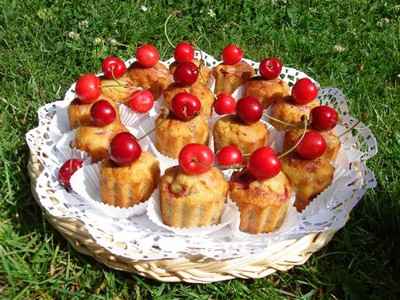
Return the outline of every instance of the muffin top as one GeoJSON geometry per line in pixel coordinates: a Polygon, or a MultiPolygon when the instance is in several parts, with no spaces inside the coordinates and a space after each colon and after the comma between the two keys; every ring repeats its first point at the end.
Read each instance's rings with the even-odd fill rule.
{"type": "Polygon", "coordinates": [[[223,74],[226,75],[231,75],[235,76],[240,77],[244,76],[245,78],[249,78],[255,74],[253,67],[243,60],[233,65],[222,64],[222,63],[218,65],[214,68],[214,73],[218,72],[223,74]]]}
{"type": "Polygon", "coordinates": [[[165,89],[163,93],[164,97],[165,104],[168,108],[172,108],[171,107],[172,100],[176,94],[183,92],[187,92],[197,97],[201,103],[201,113],[206,116],[210,116],[212,108],[214,101],[214,96],[210,89],[205,85],[199,82],[197,82],[192,85],[188,86],[180,86],[175,83],[169,85],[167,89],[165,89]]]}
{"type": "Polygon", "coordinates": [[[232,115],[228,115],[219,119],[215,124],[214,129],[214,133],[217,132],[221,136],[231,136],[229,137],[235,136],[238,141],[245,141],[252,142],[259,139],[261,137],[268,136],[268,132],[267,128],[265,124],[259,121],[255,123],[250,124],[246,124],[239,120],[237,116],[232,115]]]}
{"type": "MultiPolygon", "coordinates": [[[[211,71],[204,63],[202,64],[201,65],[201,61],[197,59],[194,59],[193,62],[198,68],[199,66],[199,73],[198,78],[196,82],[202,83],[203,84],[207,84],[208,80],[209,80],[211,71]]],[[[174,74],[176,68],[178,64],[175,60],[169,67],[171,74],[174,74]]]]}
{"type": "Polygon", "coordinates": [[[187,175],[181,170],[179,166],[175,166],[166,170],[161,179],[160,192],[161,190],[161,197],[167,197],[176,201],[191,201],[195,202],[202,201],[206,201],[209,199],[217,199],[221,197],[225,198],[228,190],[228,184],[225,180],[221,171],[214,167],[204,173],[196,175],[187,175]]]}
{"type": "MultiPolygon", "coordinates": [[[[333,131],[334,130],[329,130],[320,132],[325,140],[327,147],[325,152],[322,157],[326,157],[329,160],[333,160],[335,159],[340,148],[341,144],[339,139],[333,131]]],[[[295,145],[302,135],[304,130],[302,129],[293,129],[285,132],[284,143],[284,151],[286,151],[295,145]]]]}
{"type": "Polygon", "coordinates": [[[245,203],[257,205],[261,207],[272,206],[280,206],[288,201],[290,197],[292,189],[289,181],[285,174],[281,172],[277,175],[271,178],[264,180],[257,180],[244,170],[240,172],[236,172],[232,175],[230,183],[230,195],[233,201],[240,203],[245,203]]]}
{"type": "MultiPolygon", "coordinates": [[[[303,115],[308,117],[312,109],[320,105],[319,99],[316,99],[304,105],[299,105],[293,104],[288,101],[276,102],[271,107],[271,115],[276,118],[281,120],[295,125],[300,124],[301,126],[303,115]]],[[[274,123],[271,119],[271,123],[274,124],[274,123]]]]}
{"type": "Polygon", "coordinates": [[[166,66],[159,62],[158,62],[153,66],[149,68],[145,68],[141,66],[136,62],[128,69],[128,76],[129,76],[131,80],[135,81],[140,78],[140,81],[146,80],[153,81],[158,81],[162,79],[163,78],[167,78],[172,80],[171,74],[166,66]]]}
{"type": "Polygon", "coordinates": [[[259,98],[262,103],[264,107],[267,107],[274,102],[281,101],[287,99],[290,94],[289,91],[289,87],[286,82],[278,78],[270,80],[266,80],[260,77],[255,77],[246,82],[246,89],[245,96],[253,96],[259,98]]]}
{"type": "Polygon", "coordinates": [[[165,117],[161,116],[158,117],[155,122],[156,134],[166,133],[168,136],[177,137],[182,137],[193,136],[197,134],[199,130],[203,130],[208,133],[208,126],[206,120],[203,116],[200,115],[188,121],[182,121],[177,119],[172,116],[165,117]]]}
{"type": "Polygon", "coordinates": [[[132,163],[128,165],[123,166],[119,166],[115,164],[109,159],[103,160],[101,163],[101,174],[104,176],[112,176],[115,180],[119,180],[123,181],[129,178],[130,180],[135,179],[138,181],[142,180],[144,178],[149,177],[149,174],[155,174],[160,173],[158,160],[154,156],[148,152],[143,151],[138,159],[132,163]]]}

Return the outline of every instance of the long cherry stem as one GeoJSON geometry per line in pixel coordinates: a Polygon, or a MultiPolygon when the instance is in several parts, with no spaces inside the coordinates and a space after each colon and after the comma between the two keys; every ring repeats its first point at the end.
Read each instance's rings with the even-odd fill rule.
{"type": "Polygon", "coordinates": [[[290,127],[297,128],[299,127],[293,124],[289,123],[286,122],[271,116],[271,115],[268,114],[264,112],[263,115],[269,119],[276,122],[290,127]]]}
{"type": "Polygon", "coordinates": [[[304,119],[304,129],[302,134],[298,141],[293,146],[283,153],[278,156],[279,160],[280,159],[287,155],[296,149],[299,144],[300,144],[304,137],[307,131],[308,120],[305,116],[304,119]]]}
{"type": "Polygon", "coordinates": [[[342,133],[337,137],[340,138],[345,135],[351,131],[358,125],[362,122],[361,121],[357,121],[356,123],[349,128],[347,129],[342,133]]]}
{"type": "Polygon", "coordinates": [[[155,127],[153,128],[149,131],[139,138],[138,139],[139,141],[150,135],[151,133],[155,131],[156,128],[155,127]]]}
{"type": "MultiPolygon", "coordinates": [[[[160,115],[162,118],[166,118],[169,114],[169,109],[164,107],[162,107],[160,111],[160,115]]],[[[152,129],[147,132],[142,136],[139,138],[138,139],[139,141],[143,139],[148,136],[156,130],[156,127],[153,127],[152,129]]]]}
{"type": "Polygon", "coordinates": [[[164,34],[167,40],[167,41],[172,48],[175,48],[174,44],[171,41],[168,35],[167,27],[169,20],[173,15],[171,13],[167,18],[164,24],[164,34]]]}

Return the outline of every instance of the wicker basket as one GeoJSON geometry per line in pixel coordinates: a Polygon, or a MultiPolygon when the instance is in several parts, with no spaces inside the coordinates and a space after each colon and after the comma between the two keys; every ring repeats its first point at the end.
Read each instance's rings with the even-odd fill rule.
{"type": "MultiPolygon", "coordinates": [[[[58,218],[45,213],[47,219],[70,243],[78,252],[91,256],[100,262],[111,268],[128,272],[134,272],[143,276],[166,282],[176,282],[205,283],[220,281],[236,278],[261,278],[269,275],[277,271],[286,271],[297,265],[304,264],[312,254],[320,249],[330,241],[335,233],[334,231],[327,231],[320,233],[309,234],[299,239],[288,240],[277,243],[270,247],[261,255],[225,260],[206,260],[202,257],[183,257],[179,259],[170,259],[147,261],[136,261],[116,256],[97,244],[79,220],[68,218],[58,218]]],[[[41,165],[35,157],[31,156],[28,166],[29,174],[31,178],[31,186],[34,197],[38,199],[35,190],[36,180],[41,171],[41,165]]]]}

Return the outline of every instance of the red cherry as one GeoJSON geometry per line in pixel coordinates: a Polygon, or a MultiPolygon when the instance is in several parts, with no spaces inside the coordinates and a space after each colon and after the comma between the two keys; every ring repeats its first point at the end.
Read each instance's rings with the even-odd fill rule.
{"type": "Polygon", "coordinates": [[[294,103],[299,105],[303,105],[308,103],[316,98],[318,94],[318,89],[316,86],[310,79],[306,78],[301,78],[303,79],[298,80],[293,87],[291,92],[294,103]]]}
{"type": "Polygon", "coordinates": [[[257,122],[261,119],[263,112],[263,107],[257,98],[252,96],[248,96],[238,100],[236,108],[237,114],[241,120],[245,123],[249,124],[257,122]]]}
{"type": "Polygon", "coordinates": [[[96,126],[102,127],[107,125],[111,123],[115,120],[116,116],[116,112],[114,108],[108,101],[104,100],[100,100],[93,104],[90,110],[90,112],[92,120],[96,126]]]}
{"type": "Polygon", "coordinates": [[[80,168],[81,168],[83,164],[83,160],[79,159],[71,159],[64,162],[64,163],[59,170],[58,175],[58,179],[61,185],[69,190],[70,186],[70,179],[75,172],[80,168]]]}
{"type": "Polygon", "coordinates": [[[160,55],[157,49],[154,45],[150,44],[144,44],[136,49],[136,53],[135,55],[138,63],[143,67],[148,68],[153,66],[159,61],[160,57],[160,55]]]}
{"type": "Polygon", "coordinates": [[[179,63],[188,62],[192,62],[194,58],[194,53],[195,51],[193,47],[190,43],[186,42],[181,42],[176,46],[175,50],[174,55],[175,60],[179,63]]]}
{"type": "Polygon", "coordinates": [[[315,159],[319,157],[325,152],[326,148],[327,147],[326,142],[322,135],[319,132],[312,130],[306,133],[304,137],[296,148],[296,151],[301,158],[310,160],[315,159]]]}
{"type": "Polygon", "coordinates": [[[110,144],[110,157],[112,161],[116,164],[120,166],[128,165],[136,160],[140,157],[142,151],[140,146],[135,137],[131,134],[127,132],[123,132],[116,135],[112,140],[110,144]]]}
{"type": "Polygon", "coordinates": [[[175,117],[183,121],[187,121],[192,119],[200,113],[201,107],[201,103],[199,99],[195,96],[189,93],[185,92],[177,93],[172,100],[171,109],[175,117]]]}
{"type": "Polygon", "coordinates": [[[202,144],[187,144],[181,151],[179,155],[179,164],[184,173],[190,175],[194,175],[203,173],[209,170],[212,166],[214,159],[213,153],[210,148],[202,144]]]}
{"type": "Polygon", "coordinates": [[[148,90],[140,90],[142,91],[137,91],[132,94],[128,102],[128,105],[130,108],[132,110],[139,113],[145,113],[147,112],[153,107],[154,103],[154,97],[152,93],[148,90]]]}
{"type": "Polygon", "coordinates": [[[269,80],[277,78],[280,74],[282,69],[282,62],[277,58],[266,58],[260,62],[259,69],[261,76],[265,79],[269,80]]]}
{"type": "Polygon", "coordinates": [[[251,154],[248,164],[247,168],[250,173],[259,180],[264,180],[276,176],[281,170],[281,163],[279,159],[273,149],[267,146],[258,149],[251,154]]]}
{"type": "Polygon", "coordinates": [[[104,76],[108,79],[119,78],[125,73],[127,69],[123,60],[115,56],[108,56],[103,60],[102,65],[102,70],[104,74],[104,76]]]}
{"type": "Polygon", "coordinates": [[[81,101],[83,103],[87,104],[91,103],[99,97],[101,93],[100,86],[100,79],[93,74],[86,74],[84,75],[80,76],[76,84],[75,90],[78,97],[81,101]]]}
{"type": "Polygon", "coordinates": [[[236,109],[236,102],[234,98],[228,94],[220,93],[217,97],[216,101],[214,103],[214,109],[217,114],[221,115],[234,113],[236,109]]]}
{"type": "Polygon", "coordinates": [[[177,84],[186,86],[187,85],[191,85],[197,80],[199,71],[198,72],[198,68],[194,63],[190,62],[179,63],[175,70],[174,75],[174,79],[177,84]]]}
{"type": "Polygon", "coordinates": [[[216,157],[217,164],[223,166],[228,166],[239,165],[242,163],[243,159],[242,154],[240,150],[237,146],[233,145],[223,147],[217,154],[216,157]]]}
{"type": "Polygon", "coordinates": [[[223,63],[229,65],[233,65],[240,62],[242,59],[244,55],[244,53],[239,47],[234,44],[229,44],[223,49],[222,56],[223,63]]]}
{"type": "Polygon", "coordinates": [[[338,121],[338,114],[336,110],[330,107],[325,105],[321,105],[321,106],[316,107],[311,110],[311,121],[312,119],[311,127],[317,130],[328,130],[332,129],[337,125],[338,121]]]}

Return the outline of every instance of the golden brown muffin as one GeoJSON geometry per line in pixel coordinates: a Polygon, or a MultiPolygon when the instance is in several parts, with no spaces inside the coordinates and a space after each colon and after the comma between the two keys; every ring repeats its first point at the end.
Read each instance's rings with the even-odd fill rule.
{"type": "Polygon", "coordinates": [[[312,200],[316,196],[324,190],[332,181],[334,172],[334,168],[331,164],[330,161],[322,157],[312,160],[307,160],[301,159],[293,153],[282,158],[281,157],[282,169],[289,179],[292,185],[296,190],[296,198],[295,205],[298,211],[302,211],[312,200]]]}
{"type": "Polygon", "coordinates": [[[205,226],[219,223],[223,211],[224,205],[228,190],[228,184],[225,180],[221,171],[213,167],[207,172],[197,175],[188,175],[182,172],[178,166],[176,166],[166,170],[160,181],[160,206],[163,223],[170,226],[180,228],[187,228],[205,226]]]}
{"type": "MultiPolygon", "coordinates": [[[[271,105],[271,113],[270,111],[271,116],[282,121],[299,127],[303,127],[304,122],[303,121],[304,116],[308,118],[310,117],[310,113],[313,108],[319,106],[320,104],[319,100],[316,99],[304,105],[299,105],[293,104],[289,101],[276,102],[271,105]]],[[[285,130],[290,129],[290,127],[278,122],[272,120],[268,120],[276,129],[281,130],[285,130]]]]}
{"type": "Polygon", "coordinates": [[[256,77],[250,79],[245,85],[245,96],[253,96],[259,99],[265,108],[268,108],[273,102],[277,102],[286,100],[290,95],[289,91],[289,87],[286,82],[278,78],[271,80],[266,80],[260,77],[256,77]]]}
{"type": "Polygon", "coordinates": [[[214,96],[210,89],[205,85],[200,83],[196,83],[190,86],[183,87],[178,85],[174,83],[169,86],[163,93],[166,107],[171,108],[172,99],[173,99],[175,95],[182,92],[186,92],[191,94],[197,97],[201,103],[201,114],[206,117],[210,116],[212,111],[214,100],[214,96]]]}
{"type": "Polygon", "coordinates": [[[70,127],[73,129],[78,127],[81,126],[88,126],[92,125],[92,123],[90,111],[93,104],[98,101],[102,100],[106,100],[113,106],[116,111],[117,117],[118,119],[118,110],[116,106],[112,100],[108,100],[104,97],[100,95],[99,99],[92,103],[88,104],[81,103],[79,99],[74,99],[68,107],[68,115],[70,127]]]}
{"type": "Polygon", "coordinates": [[[127,73],[121,77],[115,80],[113,79],[104,79],[106,78],[101,79],[101,91],[104,96],[114,101],[119,102],[125,102],[134,91],[135,91],[141,88],[137,86],[130,78],[127,73]]]}
{"type": "Polygon", "coordinates": [[[222,92],[229,94],[229,95],[233,93],[239,86],[243,84],[253,76],[255,75],[254,69],[247,62],[242,61],[236,64],[230,65],[220,64],[213,69],[213,74],[216,80],[215,90],[215,94],[218,94],[222,92]]]}
{"type": "MultiPolygon", "coordinates": [[[[199,75],[197,81],[196,79],[196,83],[200,83],[206,85],[208,85],[210,78],[211,74],[211,70],[203,63],[204,64],[200,64],[200,60],[195,59],[193,62],[195,65],[199,67],[199,75]]],[[[170,65],[170,68],[169,68],[172,75],[174,74],[176,67],[178,63],[176,62],[175,62],[170,65]]]]}
{"type": "Polygon", "coordinates": [[[241,151],[243,155],[247,155],[266,144],[268,140],[269,133],[265,124],[259,121],[252,124],[246,124],[240,121],[237,116],[229,115],[221,118],[216,122],[213,129],[214,147],[216,152],[225,146],[236,145],[241,151]]]}
{"type": "Polygon", "coordinates": [[[128,166],[117,166],[109,159],[101,161],[100,172],[100,192],[103,203],[123,208],[126,208],[147,200],[151,195],[157,186],[160,178],[160,172],[159,163],[154,156],[147,152],[142,152],[139,158],[128,166]]]}
{"type": "Polygon", "coordinates": [[[128,75],[134,86],[138,86],[144,89],[149,89],[153,93],[154,99],[158,99],[162,93],[162,91],[168,87],[172,82],[172,76],[167,68],[159,62],[151,68],[145,68],[141,67],[138,63],[134,63],[128,70],[128,75]]]}
{"type": "Polygon", "coordinates": [[[208,140],[208,127],[207,120],[200,115],[188,121],[181,121],[176,119],[171,116],[167,117],[160,116],[156,119],[155,126],[155,145],[159,152],[172,158],[177,158],[182,148],[186,145],[192,143],[206,144],[208,140]]]}
{"type": "Polygon", "coordinates": [[[108,157],[108,151],[110,143],[113,137],[120,132],[127,131],[120,121],[116,119],[115,121],[110,124],[103,127],[91,126],[82,126],[76,129],[75,138],[73,146],[79,149],[88,152],[94,162],[104,159],[108,157]]]}
{"type": "MultiPolygon", "coordinates": [[[[326,142],[327,148],[322,157],[330,161],[334,161],[336,158],[340,148],[341,144],[339,139],[331,129],[330,131],[320,131],[319,133],[322,135],[326,142]]],[[[284,151],[286,151],[295,145],[300,137],[302,136],[304,129],[293,129],[285,132],[284,143],[284,151]]]]}
{"type": "Polygon", "coordinates": [[[93,103],[87,104],[80,103],[79,99],[74,99],[68,107],[68,112],[69,124],[72,129],[76,128],[80,126],[88,126],[92,123],[90,111],[92,104],[93,103]]]}
{"type": "Polygon", "coordinates": [[[286,216],[289,205],[289,201],[291,194],[291,186],[288,179],[282,171],[274,177],[261,181],[257,180],[245,171],[233,173],[230,183],[230,198],[238,205],[240,212],[240,230],[254,234],[265,232],[271,232],[279,228],[282,224],[286,216]]]}

